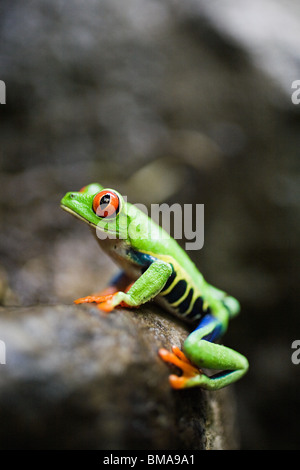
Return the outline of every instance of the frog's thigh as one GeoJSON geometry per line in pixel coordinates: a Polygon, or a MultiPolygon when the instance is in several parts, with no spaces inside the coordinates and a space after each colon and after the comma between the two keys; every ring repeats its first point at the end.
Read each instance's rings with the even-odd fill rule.
{"type": "Polygon", "coordinates": [[[191,333],[185,341],[183,348],[186,355],[191,361],[194,364],[201,368],[205,368],[217,370],[233,371],[242,370],[244,374],[248,367],[247,359],[239,353],[223,345],[212,343],[224,333],[225,328],[223,323],[213,315],[208,314],[204,317],[195,331],[191,333]]]}

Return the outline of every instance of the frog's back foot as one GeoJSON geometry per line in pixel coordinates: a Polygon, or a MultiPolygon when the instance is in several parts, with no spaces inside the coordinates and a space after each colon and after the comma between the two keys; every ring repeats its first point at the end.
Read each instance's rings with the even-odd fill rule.
{"type": "Polygon", "coordinates": [[[169,381],[172,388],[177,389],[185,388],[188,384],[191,379],[198,376],[202,374],[202,371],[193,365],[181,350],[177,346],[172,346],[172,353],[162,347],[158,352],[159,355],[164,362],[172,363],[183,371],[181,377],[174,374],[169,375],[169,381]]]}

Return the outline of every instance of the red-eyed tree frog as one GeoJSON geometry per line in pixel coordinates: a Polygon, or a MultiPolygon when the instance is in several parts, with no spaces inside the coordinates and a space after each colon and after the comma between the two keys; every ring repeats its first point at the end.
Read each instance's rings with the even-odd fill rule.
{"type": "Polygon", "coordinates": [[[62,208],[90,226],[100,245],[121,268],[121,272],[104,292],[75,300],[75,304],[94,302],[105,312],[110,312],[118,306],[129,307],[137,307],[153,299],[157,300],[165,309],[192,324],[195,328],[183,343],[183,352],[177,347],[173,347],[171,352],[162,348],[157,352],[163,361],[174,364],[182,370],[181,376],[173,374],[168,377],[172,388],[179,389],[198,386],[208,390],[216,390],[231,384],[241,378],[248,371],[248,361],[243,355],[229,348],[214,342],[225,333],[230,319],[239,313],[240,305],[236,299],[206,282],[202,275],[183,248],[157,224],[136,206],[128,203],[118,191],[94,183],[86,186],[77,192],[68,192],[61,201],[62,208]],[[207,375],[200,368],[217,371],[214,375],[207,375]]]}

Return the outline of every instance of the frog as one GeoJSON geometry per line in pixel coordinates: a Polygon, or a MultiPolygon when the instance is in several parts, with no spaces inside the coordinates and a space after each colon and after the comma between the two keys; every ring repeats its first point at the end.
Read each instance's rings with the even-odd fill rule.
{"type": "Polygon", "coordinates": [[[229,321],[238,315],[241,309],[239,301],[233,296],[209,283],[205,278],[187,252],[160,224],[153,220],[135,204],[131,204],[120,192],[97,183],[91,183],[77,191],[67,192],[60,203],[62,209],[88,225],[100,246],[119,267],[119,272],[101,292],[76,299],[75,305],[94,303],[102,312],[109,313],[119,308],[138,308],[145,303],[153,301],[159,304],[163,309],[181,319],[189,325],[187,336],[181,347],[174,345],[169,350],[162,346],[158,351],[159,358],[171,368],[169,375],[169,383],[172,389],[180,390],[196,387],[211,391],[219,390],[238,381],[248,371],[249,363],[245,356],[221,343],[221,339],[228,328],[229,321]]]}

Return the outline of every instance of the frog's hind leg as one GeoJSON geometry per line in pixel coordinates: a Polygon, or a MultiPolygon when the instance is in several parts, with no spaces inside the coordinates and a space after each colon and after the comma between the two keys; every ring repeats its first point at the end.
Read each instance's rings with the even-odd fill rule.
{"type": "Polygon", "coordinates": [[[166,362],[171,363],[175,365],[182,370],[182,374],[180,377],[176,375],[170,375],[169,378],[170,385],[174,388],[184,388],[185,384],[187,380],[197,376],[203,372],[199,368],[195,367],[191,362],[179,348],[173,345],[172,352],[170,352],[162,347],[158,353],[162,360],[166,362]]]}
{"type": "Polygon", "coordinates": [[[184,344],[181,363],[173,349],[173,355],[164,349],[159,351],[159,355],[164,361],[173,363],[183,370],[183,375],[179,377],[175,375],[170,375],[170,383],[173,388],[185,388],[198,386],[208,390],[216,390],[224,387],[234,382],[243,376],[246,372],[248,368],[248,362],[246,358],[234,350],[213,342],[223,334],[226,328],[227,322],[227,318],[223,321],[211,314],[207,314],[203,318],[197,328],[189,335],[184,344]],[[221,371],[214,375],[208,376],[202,372],[201,368],[221,371]],[[187,361],[190,366],[187,371],[184,365],[187,361]]]}

